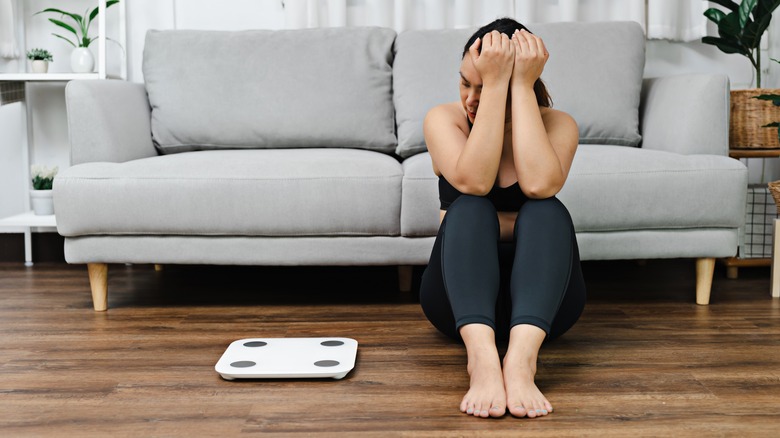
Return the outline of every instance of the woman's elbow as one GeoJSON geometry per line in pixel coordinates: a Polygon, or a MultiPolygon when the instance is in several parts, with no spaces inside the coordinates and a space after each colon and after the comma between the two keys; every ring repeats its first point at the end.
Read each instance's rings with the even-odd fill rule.
{"type": "Polygon", "coordinates": [[[449,182],[456,190],[463,194],[478,196],[484,196],[488,194],[492,188],[492,183],[486,180],[482,180],[478,178],[454,178],[449,182]]]}

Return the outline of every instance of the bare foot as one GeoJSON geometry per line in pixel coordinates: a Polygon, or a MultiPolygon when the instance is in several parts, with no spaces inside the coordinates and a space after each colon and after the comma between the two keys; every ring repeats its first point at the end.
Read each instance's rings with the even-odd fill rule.
{"type": "Polygon", "coordinates": [[[507,407],[511,415],[518,417],[526,417],[533,418],[547,415],[554,409],[535,384],[536,365],[539,349],[545,337],[545,332],[539,328],[534,326],[521,324],[513,327],[510,332],[510,344],[503,362],[503,376],[507,398],[507,407]]]}
{"type": "Polygon", "coordinates": [[[468,372],[470,376],[470,388],[460,404],[461,412],[483,418],[504,416],[506,409],[506,395],[500,361],[495,344],[494,333],[490,327],[480,324],[470,324],[461,328],[460,332],[467,349],[468,359],[468,372]]]}
{"type": "Polygon", "coordinates": [[[552,406],[537,387],[534,381],[535,371],[535,364],[530,364],[519,359],[515,364],[512,359],[505,358],[504,365],[504,381],[507,394],[507,404],[510,414],[517,417],[527,417],[531,418],[544,416],[553,411],[552,406]]]}
{"type": "Polygon", "coordinates": [[[485,418],[490,417],[502,417],[506,411],[506,395],[500,363],[496,355],[495,359],[486,357],[469,360],[468,370],[470,377],[470,388],[460,404],[460,410],[467,414],[485,418]]]}

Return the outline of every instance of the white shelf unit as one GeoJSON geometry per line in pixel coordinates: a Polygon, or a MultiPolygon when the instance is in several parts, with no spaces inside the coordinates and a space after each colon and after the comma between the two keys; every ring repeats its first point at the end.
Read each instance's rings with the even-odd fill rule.
{"type": "Polygon", "coordinates": [[[56,215],[36,215],[31,211],[28,212],[0,219],[0,225],[8,227],[56,227],[56,215]]]}
{"type": "MultiPolygon", "coordinates": [[[[98,38],[97,73],[48,73],[42,74],[21,72],[15,73],[0,73],[0,81],[6,81],[23,82],[25,99],[21,99],[22,111],[24,118],[22,125],[22,159],[24,186],[29,190],[31,186],[30,170],[31,154],[30,144],[33,137],[31,108],[27,104],[28,88],[30,83],[36,83],[67,82],[73,80],[99,80],[108,78],[106,64],[106,0],[97,0],[99,10],[98,17],[98,38]]],[[[24,212],[5,218],[0,218],[0,228],[13,232],[19,231],[24,233],[25,248],[25,266],[32,266],[32,228],[56,229],[56,215],[38,216],[31,211],[30,198],[26,194],[24,204],[24,212]]],[[[126,47],[126,8],[125,3],[129,0],[122,0],[117,5],[119,9],[120,36],[119,41],[122,47],[126,47]]],[[[127,61],[124,57],[121,66],[121,79],[125,79],[127,74],[127,61]]],[[[23,38],[22,44],[23,52],[26,52],[26,42],[23,38]]],[[[24,25],[23,14],[20,22],[24,25]]]]}
{"type": "Polygon", "coordinates": [[[32,82],[39,81],[43,82],[48,81],[50,82],[65,81],[87,79],[100,79],[99,73],[18,73],[0,73],[0,81],[27,81],[32,82]]]}
{"type": "Polygon", "coordinates": [[[56,219],[55,215],[45,215],[41,216],[35,215],[31,210],[24,213],[0,219],[0,227],[7,228],[11,231],[23,232],[25,236],[24,242],[25,248],[25,266],[32,266],[32,249],[31,234],[32,228],[56,228],[56,219]]]}

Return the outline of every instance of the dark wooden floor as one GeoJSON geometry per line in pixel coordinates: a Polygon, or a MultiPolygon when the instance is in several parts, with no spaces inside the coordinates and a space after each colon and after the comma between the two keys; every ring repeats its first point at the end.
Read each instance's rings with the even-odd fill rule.
{"type": "Polygon", "coordinates": [[[109,312],[93,313],[85,267],[52,263],[26,269],[19,263],[0,263],[0,436],[228,436],[245,435],[301,436],[320,432],[337,436],[603,436],[776,436],[780,428],[780,301],[769,298],[768,268],[742,269],[740,280],[727,280],[718,266],[710,307],[694,305],[694,261],[650,261],[642,267],[635,262],[585,262],[584,268],[590,299],[582,319],[566,336],[542,348],[538,376],[539,386],[555,407],[555,413],[541,419],[474,419],[456,410],[468,383],[462,346],[440,336],[425,320],[413,294],[398,294],[394,268],[169,267],[158,273],[150,266],[109,266],[109,312]],[[360,344],[356,368],[343,380],[224,381],[212,369],[229,342],[246,337],[296,337],[300,336],[340,336],[356,338],[360,344]]]}

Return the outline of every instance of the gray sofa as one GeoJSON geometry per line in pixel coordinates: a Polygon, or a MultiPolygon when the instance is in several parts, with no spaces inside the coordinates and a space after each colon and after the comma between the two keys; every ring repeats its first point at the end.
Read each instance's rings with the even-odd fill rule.
{"type": "MultiPolygon", "coordinates": [[[[88,265],[95,310],[106,310],[107,263],[274,265],[398,265],[407,284],[411,265],[426,265],[438,225],[437,183],[423,139],[422,120],[431,106],[458,99],[458,69],[463,44],[474,29],[396,32],[378,27],[282,31],[207,32],[203,31],[149,31],[144,52],[144,84],[115,81],[72,81],[65,89],[73,164],[54,179],[54,198],[59,233],[64,236],[66,261],[88,265]]],[[[670,258],[697,258],[697,303],[708,304],[715,258],[735,255],[744,212],[747,172],[741,162],[728,158],[728,77],[705,74],[643,79],[645,37],[637,23],[558,23],[528,26],[544,38],[551,55],[543,75],[556,107],[572,114],[579,124],[581,144],[560,197],[572,214],[583,260],[670,258]]]]}

